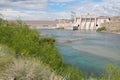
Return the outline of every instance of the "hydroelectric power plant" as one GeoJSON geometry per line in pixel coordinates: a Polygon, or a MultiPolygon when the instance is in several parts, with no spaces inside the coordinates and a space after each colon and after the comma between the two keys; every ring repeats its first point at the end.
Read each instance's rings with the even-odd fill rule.
{"type": "Polygon", "coordinates": [[[65,29],[82,30],[96,30],[101,27],[103,27],[103,25],[101,24],[108,23],[109,23],[111,19],[107,16],[97,16],[93,14],[88,14],[90,13],[79,16],[81,17],[76,17],[76,14],[74,13],[72,13],[71,17],[72,15],[72,19],[71,20],[63,19],[57,20],[60,22],[57,24],[57,28],[63,27],[65,29]]]}
{"type": "Polygon", "coordinates": [[[81,15],[80,17],[74,18],[73,25],[73,30],[95,30],[103,26],[101,25],[104,23],[106,23],[110,21],[110,18],[106,16],[101,16],[97,17],[96,15],[92,15],[88,14],[86,15],[81,15]]]}
{"type": "Polygon", "coordinates": [[[101,27],[104,27],[103,23],[104,24],[109,24],[111,22],[111,18],[107,16],[97,16],[93,14],[87,14],[81,15],[78,17],[77,18],[75,13],[72,13],[71,17],[73,18],[69,19],[58,19],[51,21],[23,21],[26,23],[32,27],[30,28],[38,28],[53,29],[57,29],[55,28],[59,29],[63,29],[76,30],[84,30],[88,31],[91,30],[89,31],[96,30],[101,27]]]}

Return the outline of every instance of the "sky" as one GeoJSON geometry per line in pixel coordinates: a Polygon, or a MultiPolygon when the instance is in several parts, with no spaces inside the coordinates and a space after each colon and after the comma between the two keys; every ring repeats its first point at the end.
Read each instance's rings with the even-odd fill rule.
{"type": "Polygon", "coordinates": [[[52,20],[66,18],[71,18],[71,11],[74,11],[78,17],[83,14],[88,14],[86,13],[93,14],[94,14],[98,16],[120,16],[120,0],[0,0],[0,14],[2,14],[2,17],[6,19],[13,20],[17,19],[28,20],[52,20]]]}

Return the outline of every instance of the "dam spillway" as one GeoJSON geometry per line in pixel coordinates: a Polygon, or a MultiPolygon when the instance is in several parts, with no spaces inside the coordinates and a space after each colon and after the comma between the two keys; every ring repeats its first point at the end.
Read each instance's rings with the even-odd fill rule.
{"type": "Polygon", "coordinates": [[[110,21],[109,18],[110,17],[102,16],[97,17],[96,15],[92,15],[89,14],[85,15],[81,15],[80,17],[76,18],[74,18],[73,26],[74,27],[72,28],[77,27],[78,30],[95,30],[103,26],[102,25],[102,24],[110,21]]]}

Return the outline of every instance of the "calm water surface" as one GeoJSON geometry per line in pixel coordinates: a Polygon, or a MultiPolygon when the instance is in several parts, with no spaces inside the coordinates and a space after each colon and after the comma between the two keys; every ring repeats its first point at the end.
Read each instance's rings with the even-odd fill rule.
{"type": "Polygon", "coordinates": [[[109,64],[113,64],[119,66],[120,68],[120,35],[116,34],[102,33],[92,32],[78,31],[60,30],[51,30],[44,29],[40,30],[43,35],[53,36],[57,39],[59,43],[58,43],[57,47],[60,51],[63,57],[64,61],[68,64],[74,65],[75,66],[81,69],[82,71],[90,73],[99,74],[104,70],[105,66],[105,65],[109,64]]]}

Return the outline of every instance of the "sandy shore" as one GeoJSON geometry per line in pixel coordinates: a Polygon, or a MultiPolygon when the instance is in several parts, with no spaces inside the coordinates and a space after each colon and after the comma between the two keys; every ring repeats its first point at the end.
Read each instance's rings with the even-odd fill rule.
{"type": "Polygon", "coordinates": [[[110,33],[116,34],[120,34],[120,32],[112,32],[110,33]]]}
{"type": "Polygon", "coordinates": [[[107,33],[118,34],[120,34],[120,32],[113,32],[107,31],[103,31],[101,32],[107,33]]]}

